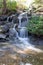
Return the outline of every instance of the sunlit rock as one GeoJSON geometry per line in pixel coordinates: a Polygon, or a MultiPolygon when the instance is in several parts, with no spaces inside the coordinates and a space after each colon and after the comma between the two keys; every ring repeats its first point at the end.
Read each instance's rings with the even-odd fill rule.
{"type": "Polygon", "coordinates": [[[31,65],[33,64],[27,63],[24,65],[31,65]]]}

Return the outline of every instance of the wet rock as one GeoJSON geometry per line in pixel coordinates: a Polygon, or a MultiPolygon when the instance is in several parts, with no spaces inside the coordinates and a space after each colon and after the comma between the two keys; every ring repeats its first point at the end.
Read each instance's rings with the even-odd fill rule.
{"type": "Polygon", "coordinates": [[[0,25],[4,25],[6,22],[7,21],[0,21],[0,25]]]}
{"type": "Polygon", "coordinates": [[[6,21],[8,16],[4,15],[2,16],[0,16],[0,21],[6,21]]]}
{"type": "Polygon", "coordinates": [[[13,23],[13,22],[9,23],[6,23],[6,24],[2,26],[2,32],[8,32],[10,28],[12,28],[14,24],[13,23]]]}
{"type": "Polygon", "coordinates": [[[5,24],[2,28],[2,32],[4,33],[8,31],[9,30],[9,26],[5,24]]]}
{"type": "Polygon", "coordinates": [[[13,22],[9,22],[5,24],[10,28],[13,28],[14,27],[14,23],[13,22]]]}
{"type": "Polygon", "coordinates": [[[20,61],[20,65],[25,65],[25,63],[21,62],[20,61]]]}
{"type": "Polygon", "coordinates": [[[19,20],[17,16],[14,16],[13,19],[14,24],[18,23],[17,24],[20,22],[19,21],[19,20]]]}
{"type": "Polygon", "coordinates": [[[15,29],[11,28],[9,31],[9,38],[12,39],[16,38],[17,37],[17,33],[15,29]]]}
{"type": "Polygon", "coordinates": [[[29,63],[26,63],[20,62],[20,65],[33,65],[29,63]]]}
{"type": "Polygon", "coordinates": [[[0,16],[0,40],[1,42],[4,38],[5,41],[6,37],[8,38],[9,37],[9,33],[10,27],[11,29],[14,25],[14,23],[12,21],[12,17],[9,17],[9,21],[7,21],[7,16],[0,16]]]}
{"type": "Polygon", "coordinates": [[[23,18],[22,17],[21,22],[23,22],[27,21],[27,18],[23,18]]]}
{"type": "Polygon", "coordinates": [[[1,50],[0,52],[0,57],[5,55],[1,50]]]}
{"type": "Polygon", "coordinates": [[[10,15],[7,19],[8,22],[12,22],[13,17],[11,16],[10,15]]]}
{"type": "Polygon", "coordinates": [[[33,64],[27,63],[24,65],[31,65],[33,64]]]}
{"type": "Polygon", "coordinates": [[[2,38],[6,38],[6,35],[2,34],[0,34],[0,40],[2,38]]]}
{"type": "Polygon", "coordinates": [[[22,58],[26,58],[27,56],[27,54],[20,54],[19,56],[22,58]]]}

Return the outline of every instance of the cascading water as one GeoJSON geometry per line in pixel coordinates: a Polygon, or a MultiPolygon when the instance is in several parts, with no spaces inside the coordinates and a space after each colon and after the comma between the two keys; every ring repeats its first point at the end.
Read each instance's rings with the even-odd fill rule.
{"type": "Polygon", "coordinates": [[[21,26],[21,21],[22,17],[20,16],[17,18],[19,19],[19,23],[18,28],[22,27],[21,26]]]}
{"type": "Polygon", "coordinates": [[[9,35],[9,39],[10,37],[12,39],[13,36],[13,39],[16,38],[18,38],[18,33],[15,28],[16,26],[16,24],[14,24],[14,27],[10,29],[9,35]]]}
{"type": "MultiPolygon", "coordinates": [[[[35,48],[35,46],[33,46],[33,45],[29,43],[28,32],[26,28],[27,27],[22,27],[22,23],[21,20],[24,15],[27,19],[26,23],[27,22],[28,22],[28,20],[27,13],[24,13],[22,14],[17,18],[19,18],[19,22],[18,28],[19,27],[20,28],[19,33],[18,39],[23,43],[22,46],[23,46],[22,49],[23,47],[26,48],[39,52],[43,52],[39,49],[35,48]],[[21,17],[20,19],[19,17],[21,17]]],[[[24,23],[25,25],[25,20],[24,23]]],[[[27,25],[28,24],[26,24],[26,25],[27,25]]]]}
{"type": "MultiPolygon", "coordinates": [[[[17,46],[23,49],[29,49],[39,52],[43,52],[39,49],[35,48],[35,46],[31,44],[30,44],[28,36],[28,32],[25,25],[23,28],[21,20],[24,16],[27,18],[27,22],[26,20],[27,23],[28,21],[27,13],[22,13],[24,14],[19,15],[18,20],[19,18],[19,25],[18,26],[19,32],[17,32],[16,27],[15,29],[16,25],[15,23],[14,26],[13,30],[10,31],[11,35],[10,34],[11,38],[14,37],[14,34],[17,35],[15,37],[18,39],[20,39],[18,40],[22,42],[18,44],[14,44],[17,46]],[[13,32],[13,33],[12,34],[12,32],[13,32]]],[[[25,21],[23,22],[25,23],[25,21]]],[[[27,24],[26,23],[26,25],[27,25],[27,24]]],[[[17,43],[18,43],[18,42],[17,41],[17,43]]]]}
{"type": "Polygon", "coordinates": [[[28,32],[26,28],[27,27],[22,27],[19,32],[20,35],[19,36],[23,38],[29,37],[28,36],[28,32]]]}

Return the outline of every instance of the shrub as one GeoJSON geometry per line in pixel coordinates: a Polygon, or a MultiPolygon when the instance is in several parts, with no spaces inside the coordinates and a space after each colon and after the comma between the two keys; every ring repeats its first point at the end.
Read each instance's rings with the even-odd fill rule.
{"type": "Polygon", "coordinates": [[[16,10],[17,5],[16,1],[8,1],[7,4],[8,9],[11,10],[16,10]]]}
{"type": "Polygon", "coordinates": [[[0,8],[4,7],[3,6],[2,2],[4,1],[0,0],[0,8]]]}
{"type": "Polygon", "coordinates": [[[30,33],[38,35],[43,35],[43,17],[40,16],[36,17],[38,16],[33,16],[31,20],[29,22],[27,28],[30,33]]]}

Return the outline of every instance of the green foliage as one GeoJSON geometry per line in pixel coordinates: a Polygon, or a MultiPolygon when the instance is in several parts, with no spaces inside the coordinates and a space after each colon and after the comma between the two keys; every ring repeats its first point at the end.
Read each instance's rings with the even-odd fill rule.
{"type": "Polygon", "coordinates": [[[35,0],[35,2],[36,4],[41,3],[42,0],[35,0]]]}
{"type": "Polygon", "coordinates": [[[16,10],[16,8],[17,4],[16,1],[11,1],[13,2],[9,1],[8,0],[7,5],[8,9],[12,10],[16,10]]]}
{"type": "MultiPolygon", "coordinates": [[[[13,10],[15,10],[17,5],[16,1],[14,1],[6,0],[6,4],[8,9],[13,10]]],[[[4,7],[3,6],[3,2],[2,4],[3,0],[0,0],[0,8],[4,7]]]]}
{"type": "MultiPolygon", "coordinates": [[[[6,5],[5,5],[7,9],[7,10],[13,12],[11,11],[16,11],[17,3],[17,2],[13,0],[14,1],[8,0],[6,0],[6,5]]],[[[0,0],[0,13],[1,15],[3,11],[4,14],[3,9],[6,9],[4,7],[3,0],[0,0]]]]}
{"type": "Polygon", "coordinates": [[[31,20],[29,22],[27,28],[30,33],[39,35],[43,35],[43,17],[37,16],[39,17],[33,16],[31,20]]]}
{"type": "Polygon", "coordinates": [[[3,7],[2,2],[4,1],[0,0],[0,8],[2,8],[3,7]]]}

